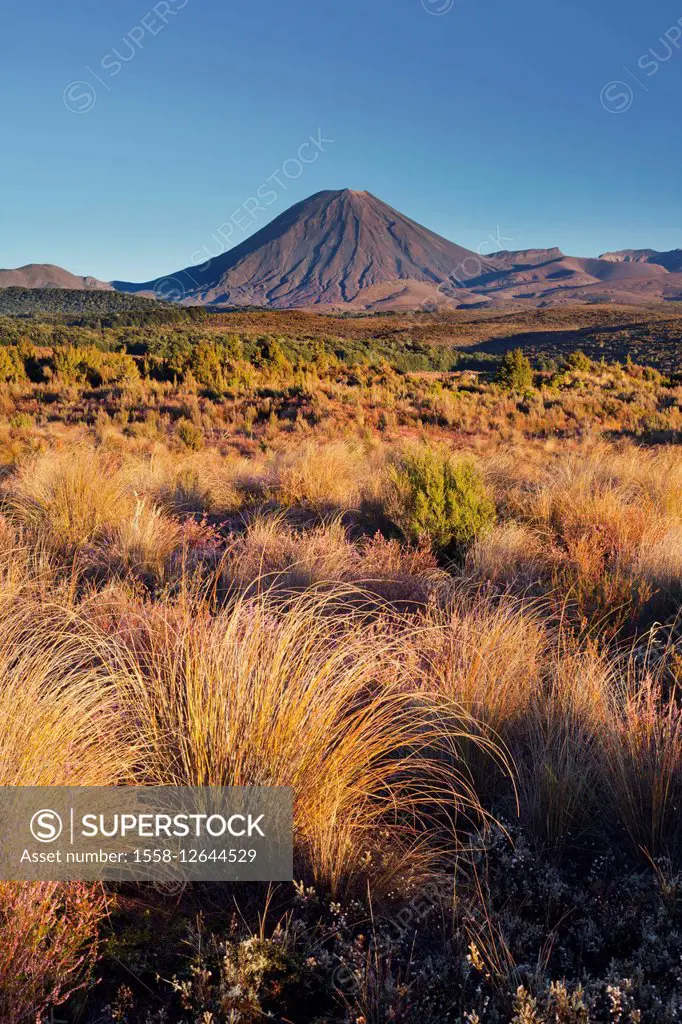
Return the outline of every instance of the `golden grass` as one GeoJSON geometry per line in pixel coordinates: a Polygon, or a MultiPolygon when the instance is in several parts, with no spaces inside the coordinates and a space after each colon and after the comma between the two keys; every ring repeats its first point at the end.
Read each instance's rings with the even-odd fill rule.
{"type": "Polygon", "coordinates": [[[226,586],[236,585],[241,589],[266,589],[275,587],[286,590],[303,589],[319,584],[339,582],[357,569],[358,557],[357,549],[350,541],[339,517],[335,516],[308,530],[297,530],[287,523],[283,514],[267,515],[259,514],[249,522],[243,534],[232,543],[225,560],[223,571],[226,586]]]}
{"type": "Polygon", "coordinates": [[[466,564],[468,572],[478,579],[504,586],[510,585],[522,590],[530,588],[539,580],[551,573],[551,556],[540,534],[524,523],[510,521],[499,524],[482,537],[477,539],[467,553],[466,564]]]}
{"type": "Polygon", "coordinates": [[[649,615],[669,614],[682,584],[682,547],[679,542],[682,525],[682,468],[675,448],[643,449],[631,444],[588,443],[577,450],[510,446],[493,453],[486,465],[487,478],[494,486],[503,523],[470,550],[467,565],[476,577],[556,596],[558,606],[568,601],[582,625],[601,630],[608,623],[612,633],[638,625],[649,615]]]}
{"type": "Polygon", "coordinates": [[[550,648],[544,673],[519,736],[510,739],[516,757],[521,814],[536,844],[552,854],[560,854],[568,844],[583,844],[586,835],[593,834],[595,818],[605,815],[605,801],[603,744],[609,739],[612,717],[608,687],[610,676],[608,663],[590,646],[576,645],[570,638],[558,634],[550,648]]]}
{"type": "MultiPolygon", "coordinates": [[[[112,670],[107,639],[90,620],[71,606],[69,585],[60,585],[49,562],[21,549],[3,549],[0,559],[0,786],[113,785],[134,780],[135,772],[143,758],[129,718],[123,709],[130,704],[129,678],[112,670]]],[[[7,1024],[23,1024],[40,1019],[84,984],[96,959],[98,926],[107,908],[102,893],[96,887],[74,884],[0,882],[0,1019],[7,1024]]]]}
{"type": "Polygon", "coordinates": [[[642,670],[631,663],[613,679],[614,710],[604,747],[607,785],[620,819],[635,849],[645,851],[652,857],[666,856],[676,860],[682,835],[679,820],[679,807],[682,796],[682,712],[676,687],[670,693],[661,667],[642,670]]]}
{"type": "MultiPolygon", "coordinates": [[[[370,886],[375,895],[455,861],[461,836],[494,815],[519,816],[534,845],[558,858],[577,845],[626,834],[633,850],[679,862],[682,853],[677,822],[682,780],[682,727],[675,646],[662,660],[629,656],[644,583],[670,609],[682,583],[682,461],[676,451],[587,445],[573,453],[548,445],[477,452],[500,512],[500,524],[470,547],[463,563],[445,565],[426,549],[368,533],[359,505],[381,502],[386,447],[304,442],[247,459],[210,450],[174,458],[155,443],[149,448],[63,446],[21,459],[3,482],[3,515],[0,519],[0,785],[223,784],[288,785],[294,787],[296,866],[301,877],[334,894],[370,886]],[[601,619],[623,599],[628,607],[605,644],[601,619]],[[216,509],[232,518],[208,528],[204,515],[216,509]],[[578,594],[588,627],[571,614],[578,594]]],[[[64,892],[39,889],[29,898],[0,887],[0,944],[20,951],[0,959],[0,971],[28,956],[47,963],[39,984],[60,992],[32,929],[64,912],[64,892]],[[24,948],[12,919],[29,938],[24,948]]],[[[83,921],[93,921],[72,949],[88,948],[99,910],[83,903],[83,921]]]]}
{"type": "Polygon", "coordinates": [[[157,506],[143,498],[136,501],[130,516],[120,520],[103,531],[97,547],[97,555],[114,569],[117,565],[124,572],[150,574],[162,580],[165,576],[172,556],[181,551],[183,543],[183,530],[180,522],[157,506]]]}
{"type": "Polygon", "coordinates": [[[79,546],[97,539],[105,528],[112,527],[130,515],[133,507],[133,495],[124,487],[114,458],[85,444],[43,453],[21,464],[5,497],[4,506],[7,514],[19,525],[58,548],[79,546]]]}
{"type": "Polygon", "coordinates": [[[466,812],[475,815],[481,811],[458,752],[458,741],[476,736],[475,724],[449,702],[434,702],[415,692],[402,666],[399,645],[380,624],[337,609],[345,607],[346,594],[334,592],[323,595],[310,594],[293,598],[286,611],[278,613],[262,598],[235,600],[228,610],[212,618],[196,606],[151,612],[140,620],[130,639],[134,655],[145,666],[143,683],[137,689],[136,713],[145,746],[150,752],[145,780],[160,784],[223,785],[286,785],[294,787],[296,846],[301,862],[317,881],[334,890],[352,883],[375,858],[383,856],[387,863],[377,865],[377,886],[434,855],[423,846],[429,808],[439,807],[452,819],[466,812]]]}
{"type": "Polygon", "coordinates": [[[161,444],[155,444],[150,452],[136,458],[127,457],[122,468],[122,473],[128,488],[137,496],[143,497],[173,513],[205,513],[226,514],[238,510],[243,501],[239,490],[248,474],[254,472],[254,462],[234,456],[224,457],[212,449],[182,454],[171,452],[161,444]]]}
{"type": "Polygon", "coordinates": [[[270,489],[283,506],[307,505],[318,510],[356,508],[363,497],[367,497],[376,491],[382,460],[380,452],[370,454],[358,445],[337,441],[321,445],[312,440],[297,444],[289,444],[276,450],[268,470],[270,489]]]}
{"type": "Polygon", "coordinates": [[[229,592],[252,593],[270,591],[284,595],[310,588],[327,589],[342,583],[358,587],[344,592],[349,605],[375,604],[381,607],[385,600],[404,605],[420,604],[437,591],[450,585],[450,577],[438,567],[428,548],[412,549],[378,535],[354,543],[339,514],[324,518],[315,525],[292,525],[284,513],[256,515],[247,522],[242,533],[232,538],[221,564],[221,587],[229,592]]]}
{"type": "Polygon", "coordinates": [[[483,594],[465,588],[454,594],[443,610],[437,609],[431,613],[429,626],[422,640],[423,650],[428,653],[429,668],[424,685],[461,704],[499,733],[526,714],[539,688],[550,641],[542,627],[538,613],[512,598],[500,603],[483,594]]]}
{"type": "Polygon", "coordinates": [[[126,678],[115,674],[107,664],[106,639],[79,614],[62,608],[41,608],[37,601],[23,598],[11,608],[3,601],[0,629],[0,785],[112,785],[132,779],[141,754],[122,709],[130,699],[126,678]]]}
{"type": "MultiPolygon", "coordinates": [[[[438,747],[433,722],[456,722],[457,743],[485,796],[487,756],[478,744],[477,728],[497,735],[516,760],[522,813],[553,847],[585,823],[594,793],[608,794],[614,814],[635,832],[625,790],[641,756],[626,752],[647,723],[652,779],[677,773],[675,700],[644,705],[639,682],[623,695],[622,673],[607,656],[575,640],[554,618],[557,600],[536,604],[513,597],[541,581],[551,588],[567,564],[584,588],[598,571],[619,572],[619,586],[632,587],[640,577],[672,593],[681,580],[675,552],[680,480],[674,453],[593,447],[578,455],[510,448],[481,459],[506,519],[471,547],[460,584],[415,550],[382,539],[353,541],[338,517],[295,527],[280,514],[256,516],[228,542],[219,567],[219,592],[231,594],[229,606],[216,614],[203,604],[142,606],[124,581],[141,574],[163,581],[172,558],[181,593],[199,592],[181,555],[184,548],[181,501],[163,508],[150,496],[176,493],[183,472],[197,494],[207,492],[223,466],[217,453],[188,456],[177,473],[166,455],[115,455],[82,445],[41,453],[19,467],[4,484],[6,513],[0,583],[9,612],[0,630],[0,649],[23,651],[4,670],[5,702],[18,710],[6,719],[4,772],[18,780],[28,769],[55,780],[66,763],[69,778],[122,778],[139,762],[136,745],[152,744],[158,777],[202,782],[274,779],[297,787],[301,846],[316,876],[335,886],[355,872],[352,852],[393,806],[407,809],[393,823],[398,832],[416,809],[417,777],[434,791],[430,757],[418,756],[419,771],[394,792],[387,781],[412,741],[424,753],[423,735],[438,747]],[[114,599],[77,599],[89,560],[124,583],[114,599]],[[87,546],[87,558],[66,574],[57,567],[68,551],[87,546]],[[411,620],[400,621],[383,602],[413,604],[411,620]],[[105,621],[122,629],[122,639],[106,640],[101,631],[105,621]],[[131,713],[114,720],[123,686],[131,713]],[[25,537],[21,551],[12,548],[15,525],[25,537]],[[18,724],[25,719],[33,723],[28,745],[18,724]],[[322,795],[320,784],[338,775],[334,788],[322,795]],[[41,744],[55,753],[40,762],[41,744]],[[467,745],[463,721],[475,739],[467,745]],[[373,619],[358,615],[363,604],[373,619]],[[275,587],[277,607],[267,596],[275,587]]],[[[226,486],[315,510],[362,499],[362,452],[351,447],[303,444],[264,462],[224,461],[226,486]]],[[[451,750],[452,791],[475,803],[466,772],[451,750]]],[[[637,842],[661,848],[663,826],[654,823],[637,842]]],[[[641,775],[630,786],[640,800],[641,775]]],[[[384,454],[374,453],[369,464],[379,466],[384,454]]]]}

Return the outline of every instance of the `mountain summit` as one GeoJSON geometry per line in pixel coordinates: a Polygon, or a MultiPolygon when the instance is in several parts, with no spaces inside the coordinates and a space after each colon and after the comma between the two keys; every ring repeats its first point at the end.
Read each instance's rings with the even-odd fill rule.
{"type": "Polygon", "coordinates": [[[567,256],[558,248],[502,251],[483,257],[448,240],[413,221],[367,191],[322,191],[296,204],[234,248],[203,263],[146,283],[111,282],[120,291],[145,293],[168,299],[222,306],[306,307],[361,311],[486,306],[496,307],[553,306],[578,302],[631,304],[682,300],[682,254],[679,249],[665,254],[642,249],[608,253],[598,259],[567,256]]]}
{"type": "Polygon", "coordinates": [[[397,294],[404,293],[402,304],[415,306],[447,280],[463,283],[495,268],[493,262],[453,243],[409,219],[368,192],[348,189],[319,192],[289,209],[246,240],[200,267],[190,267],[171,276],[140,284],[112,282],[119,290],[174,294],[200,302],[224,305],[263,305],[282,308],[350,304],[381,306],[383,301],[394,302],[397,294]]]}
{"type": "MultiPolygon", "coordinates": [[[[450,241],[405,216],[367,191],[345,189],[338,191],[321,191],[293,206],[245,240],[224,253],[217,232],[212,241],[216,255],[199,266],[190,266],[169,276],[138,284],[124,281],[107,284],[90,277],[78,277],[54,265],[30,265],[14,270],[0,270],[0,287],[57,288],[88,290],[111,289],[193,304],[317,309],[362,312],[473,307],[532,308],[579,303],[617,303],[627,305],[682,301],[682,248],[660,253],[651,249],[631,249],[605,253],[596,259],[568,256],[558,248],[502,250],[483,257],[450,241]]],[[[203,246],[208,256],[212,247],[203,246]]]]}

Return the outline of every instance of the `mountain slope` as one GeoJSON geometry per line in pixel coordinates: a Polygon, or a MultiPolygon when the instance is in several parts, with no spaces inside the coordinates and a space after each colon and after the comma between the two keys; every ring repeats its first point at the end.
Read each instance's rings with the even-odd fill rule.
{"type": "Polygon", "coordinates": [[[618,258],[623,254],[610,254],[597,258],[584,258],[567,256],[557,249],[494,253],[492,258],[504,268],[486,279],[470,283],[470,287],[495,305],[538,306],[556,306],[571,303],[610,303],[635,304],[682,300],[682,273],[677,271],[674,259],[665,259],[674,254],[651,253],[651,259],[618,258]]]}
{"type": "Polygon", "coordinates": [[[223,306],[253,305],[274,308],[325,308],[329,310],[376,311],[444,307],[543,307],[585,302],[635,304],[682,300],[682,249],[660,254],[650,250],[629,250],[592,258],[570,257],[557,248],[502,251],[483,257],[453,243],[418,224],[368,193],[348,190],[320,192],[295,205],[239,245],[198,267],[189,267],[169,277],[138,284],[116,280],[113,284],[119,290],[196,303],[223,306]]]}
{"type": "Polygon", "coordinates": [[[399,213],[369,193],[346,190],[321,192],[295,205],[244,242],[201,267],[191,267],[167,278],[139,284],[117,281],[112,284],[120,290],[165,294],[175,293],[196,301],[225,305],[266,305],[278,308],[356,303],[367,288],[389,294],[398,282],[427,282],[429,297],[451,276],[462,282],[478,277],[486,270],[495,268],[494,262],[452,243],[399,213]]]}
{"type": "Polygon", "coordinates": [[[0,269],[0,288],[14,287],[30,289],[39,288],[59,288],[75,290],[112,290],[112,285],[88,276],[82,277],[74,275],[60,267],[48,264],[30,264],[16,269],[0,269]]]}

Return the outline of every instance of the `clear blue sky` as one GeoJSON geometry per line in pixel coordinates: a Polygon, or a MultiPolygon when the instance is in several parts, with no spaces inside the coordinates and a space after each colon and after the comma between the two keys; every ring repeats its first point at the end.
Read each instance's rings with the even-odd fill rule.
{"type": "Polygon", "coordinates": [[[557,244],[573,255],[589,255],[622,247],[682,247],[682,134],[680,130],[682,46],[673,27],[682,16],[680,0],[414,0],[346,0],[339,4],[307,0],[116,0],[115,4],[95,0],[5,0],[0,41],[0,78],[3,90],[0,124],[6,154],[0,166],[0,267],[47,261],[106,279],[144,280],[185,266],[215,232],[276,171],[283,183],[265,212],[257,212],[230,240],[234,245],[300,198],[329,187],[367,189],[408,215],[459,243],[475,249],[499,229],[509,249],[557,244]],[[333,143],[293,181],[279,170],[318,129],[333,143]],[[632,85],[607,88],[604,103],[623,112],[609,113],[600,100],[603,87],[616,79],[632,85]],[[666,32],[676,45],[663,45],[666,32]]]}

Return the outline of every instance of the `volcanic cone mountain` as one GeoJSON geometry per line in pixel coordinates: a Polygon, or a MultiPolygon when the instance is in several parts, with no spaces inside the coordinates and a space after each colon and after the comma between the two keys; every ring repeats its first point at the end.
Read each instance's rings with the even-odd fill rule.
{"type": "Polygon", "coordinates": [[[484,257],[451,242],[408,218],[369,193],[348,190],[320,192],[295,205],[228,252],[220,252],[218,234],[213,240],[216,255],[200,266],[191,266],[170,276],[139,284],[112,281],[114,288],[172,300],[221,306],[251,305],[275,308],[325,307],[329,310],[371,311],[487,306],[505,308],[554,306],[577,302],[634,304],[682,300],[682,253],[678,250],[660,254],[652,250],[627,250],[593,258],[569,257],[556,248],[501,251],[484,257]]]}
{"type": "Polygon", "coordinates": [[[495,264],[421,226],[367,192],[347,190],[322,191],[297,204],[237,246],[198,267],[190,267],[167,278],[139,284],[116,281],[112,284],[120,290],[155,293],[160,297],[179,298],[219,305],[263,305],[279,308],[355,304],[379,308],[381,304],[415,306],[432,296],[451,294],[486,271],[496,269],[495,264]]]}

